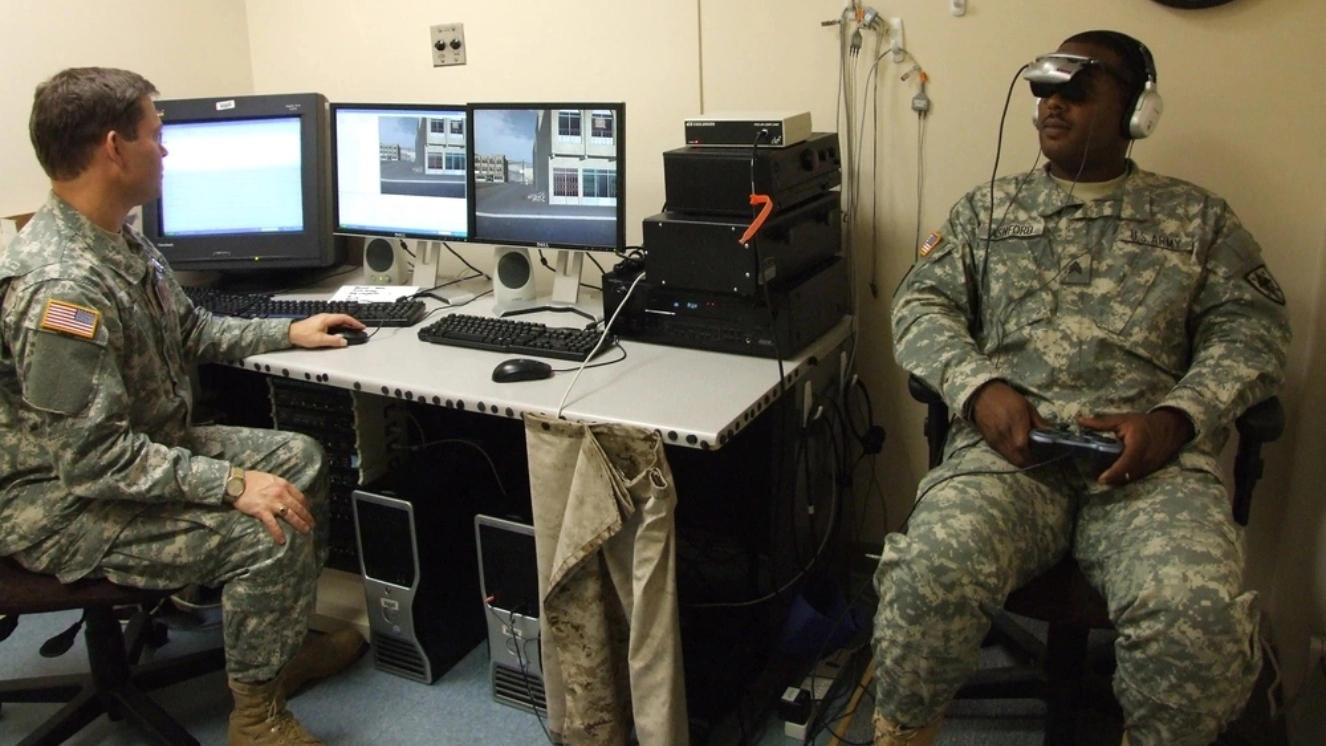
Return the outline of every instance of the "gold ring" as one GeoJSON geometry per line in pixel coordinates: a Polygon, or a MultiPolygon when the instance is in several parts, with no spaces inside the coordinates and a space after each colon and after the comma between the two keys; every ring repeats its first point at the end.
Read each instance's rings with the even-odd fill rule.
{"type": "Polygon", "coordinates": [[[288,511],[288,507],[283,504],[277,512],[277,516],[284,518],[288,511]]]}

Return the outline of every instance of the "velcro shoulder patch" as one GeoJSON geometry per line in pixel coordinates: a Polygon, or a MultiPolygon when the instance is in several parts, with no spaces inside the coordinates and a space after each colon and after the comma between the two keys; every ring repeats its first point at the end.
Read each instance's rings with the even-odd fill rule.
{"type": "Polygon", "coordinates": [[[937,231],[930,233],[926,240],[919,246],[919,253],[921,257],[927,257],[937,247],[943,242],[943,236],[937,231]]]}
{"type": "Polygon", "coordinates": [[[1264,263],[1245,275],[1245,280],[1258,292],[1273,302],[1283,306],[1286,302],[1285,294],[1264,263]]]}
{"type": "Polygon", "coordinates": [[[64,301],[48,298],[39,326],[41,330],[66,334],[87,339],[94,339],[101,319],[101,313],[94,309],[64,301]]]}

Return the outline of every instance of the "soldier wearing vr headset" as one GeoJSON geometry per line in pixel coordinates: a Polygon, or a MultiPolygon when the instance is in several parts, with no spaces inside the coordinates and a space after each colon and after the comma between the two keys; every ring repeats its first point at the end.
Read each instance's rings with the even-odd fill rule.
{"type": "Polygon", "coordinates": [[[1223,200],[1191,184],[1144,171],[1127,157],[1132,141],[1152,134],[1162,110],[1151,53],[1139,42],[1119,32],[1091,31],[1073,36],[1025,69],[1037,102],[1036,124],[1047,166],[978,186],[954,206],[945,225],[922,245],[920,258],[895,294],[892,318],[896,360],[939,392],[956,414],[942,463],[922,480],[906,533],[888,535],[875,581],[881,599],[874,634],[878,683],[875,744],[932,744],[946,705],[977,664],[979,647],[990,625],[987,610],[1000,607],[1010,592],[1070,553],[1106,599],[1117,630],[1115,692],[1125,714],[1125,745],[1208,745],[1245,704],[1261,665],[1254,594],[1242,590],[1243,549],[1216,460],[1236,416],[1280,387],[1290,334],[1283,294],[1261,259],[1259,246],[1223,200]],[[1123,443],[1122,455],[1104,472],[1092,471],[1090,457],[1045,458],[1031,448],[1030,429],[1060,427],[1110,432],[1123,443]]]}

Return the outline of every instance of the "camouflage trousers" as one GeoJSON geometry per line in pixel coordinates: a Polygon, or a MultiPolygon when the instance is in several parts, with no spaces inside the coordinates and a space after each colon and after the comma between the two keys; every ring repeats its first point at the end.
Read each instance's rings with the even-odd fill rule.
{"type": "Polygon", "coordinates": [[[923,479],[906,534],[889,534],[874,580],[881,599],[874,628],[878,710],[884,717],[912,728],[934,722],[977,663],[980,645],[990,626],[989,617],[1012,591],[1071,551],[1090,583],[1106,597],[1111,620],[1117,629],[1115,693],[1124,710],[1126,731],[1132,746],[1209,745],[1246,702],[1261,665],[1255,593],[1241,593],[1242,534],[1232,519],[1227,492],[1214,473],[1173,464],[1121,488],[1102,488],[1089,476],[1087,464],[1064,460],[1020,473],[982,442],[955,452],[923,479]]]}
{"type": "Polygon", "coordinates": [[[527,414],[526,433],[539,574],[541,646],[549,724],[557,741],[575,746],[625,746],[633,723],[641,746],[685,746],[689,741],[675,578],[674,485],[659,434],[621,425],[585,425],[527,414]]]}
{"type": "MultiPolygon", "coordinates": [[[[192,453],[226,460],[243,468],[271,473],[289,480],[309,498],[315,529],[305,535],[282,523],[287,543],[278,545],[261,522],[226,505],[211,506],[192,503],[149,504],[123,529],[89,577],[104,577],[116,583],[135,587],[167,589],[196,584],[222,586],[223,632],[228,676],[241,681],[255,682],[273,679],[302,643],[315,604],[317,580],[327,555],[328,516],[327,475],[322,447],[308,437],[293,433],[222,426],[191,428],[188,447],[192,453]]],[[[59,543],[78,540],[84,531],[68,531],[56,535],[21,553],[20,561],[34,571],[56,573],[61,568],[44,566],[42,559],[63,555],[59,543]]]]}

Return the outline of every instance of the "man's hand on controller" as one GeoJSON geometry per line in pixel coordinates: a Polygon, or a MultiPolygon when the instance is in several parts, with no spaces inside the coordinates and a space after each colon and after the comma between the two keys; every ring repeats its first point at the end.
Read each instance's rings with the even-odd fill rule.
{"type": "Polygon", "coordinates": [[[308,533],[314,523],[307,499],[297,487],[281,477],[258,471],[248,470],[244,472],[245,488],[233,504],[236,509],[261,521],[278,544],[284,544],[286,540],[284,533],[277,520],[279,518],[301,533],[308,533]]]}
{"type": "Polygon", "coordinates": [[[328,333],[328,329],[340,326],[346,326],[362,330],[366,326],[349,315],[325,313],[316,315],[291,323],[289,329],[289,338],[292,345],[303,348],[336,347],[345,347],[348,341],[339,336],[328,333]]]}
{"type": "Polygon", "coordinates": [[[1123,444],[1123,451],[1113,465],[1099,476],[1098,482],[1105,485],[1118,486],[1142,479],[1171,460],[1194,435],[1192,422],[1178,409],[1161,408],[1147,413],[1130,413],[1078,419],[1078,424],[1087,429],[1113,433],[1123,444]]]}
{"type": "Polygon", "coordinates": [[[1029,467],[1035,463],[1031,450],[1030,431],[1034,428],[1051,428],[1026,398],[1001,379],[984,384],[977,392],[972,408],[972,418],[986,442],[1012,464],[1021,468],[1029,467]]]}

